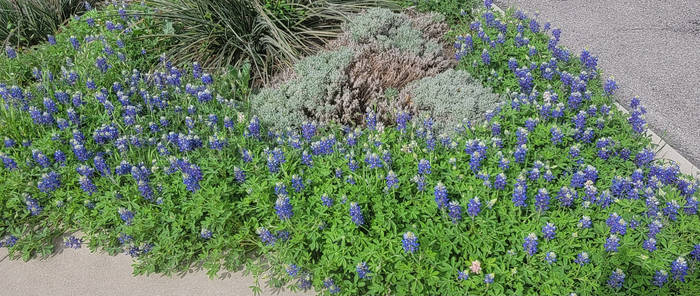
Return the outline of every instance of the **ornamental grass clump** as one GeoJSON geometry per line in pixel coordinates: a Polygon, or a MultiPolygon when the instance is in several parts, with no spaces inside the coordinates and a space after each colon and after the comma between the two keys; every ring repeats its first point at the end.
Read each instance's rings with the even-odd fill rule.
{"type": "Polygon", "coordinates": [[[258,85],[269,80],[274,74],[324,47],[327,41],[336,37],[341,31],[341,24],[351,15],[371,7],[396,7],[394,1],[378,0],[288,0],[284,1],[252,0],[148,0],[149,4],[159,9],[153,15],[166,23],[167,31],[153,36],[165,39],[166,53],[177,64],[185,64],[195,60],[205,68],[223,68],[227,66],[239,67],[247,63],[252,65],[251,71],[254,83],[258,85]]]}
{"type": "Polygon", "coordinates": [[[92,7],[102,1],[96,0],[20,0],[14,1],[10,0],[0,0],[0,32],[0,41],[4,41],[1,45],[7,45],[27,47],[43,42],[47,35],[53,35],[57,32],[58,28],[66,22],[72,16],[80,18],[79,14],[92,9],[92,7]]]}

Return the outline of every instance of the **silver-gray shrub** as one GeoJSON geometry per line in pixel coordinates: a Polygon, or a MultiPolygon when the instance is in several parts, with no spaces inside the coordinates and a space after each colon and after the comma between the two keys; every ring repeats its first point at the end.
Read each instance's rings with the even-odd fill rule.
{"type": "Polygon", "coordinates": [[[337,119],[335,101],[343,95],[348,79],[344,71],[350,63],[354,55],[352,51],[346,49],[336,51],[324,52],[304,58],[293,67],[296,77],[280,85],[276,88],[264,88],[256,95],[251,98],[252,107],[259,116],[261,121],[278,130],[284,130],[288,127],[297,127],[304,121],[312,118],[323,123],[337,119]]]}
{"type": "Polygon", "coordinates": [[[404,88],[399,95],[399,104],[402,109],[407,109],[415,116],[433,118],[437,132],[451,133],[467,119],[475,124],[483,120],[485,111],[494,109],[503,100],[500,96],[493,93],[490,88],[485,87],[465,71],[450,69],[442,73],[413,82],[404,88]]]}
{"type": "Polygon", "coordinates": [[[409,52],[417,56],[434,55],[438,53],[442,48],[438,43],[432,40],[427,40],[423,37],[423,33],[418,29],[414,28],[413,19],[405,14],[397,14],[388,9],[382,8],[374,8],[368,10],[364,13],[351,17],[345,26],[345,31],[353,42],[360,45],[367,44],[376,43],[383,49],[396,48],[404,52],[409,52]]]}
{"type": "Polygon", "coordinates": [[[452,67],[455,63],[448,45],[441,47],[440,40],[449,27],[434,14],[420,14],[410,11],[403,14],[397,14],[385,9],[370,9],[364,13],[350,18],[339,38],[328,44],[327,51],[305,58],[273,80],[273,84],[251,98],[253,110],[257,112],[262,122],[276,129],[299,126],[305,120],[326,124],[332,122],[349,125],[361,124],[363,115],[369,108],[377,112],[380,121],[391,123],[397,106],[396,96],[388,100],[385,91],[390,88],[400,90],[411,82],[424,77],[432,76],[452,67]]]}

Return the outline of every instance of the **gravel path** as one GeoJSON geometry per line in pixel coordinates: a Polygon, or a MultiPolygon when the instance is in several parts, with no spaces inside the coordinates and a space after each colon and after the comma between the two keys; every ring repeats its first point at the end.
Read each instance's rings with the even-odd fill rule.
{"type": "Polygon", "coordinates": [[[628,106],[632,97],[639,96],[648,110],[647,118],[650,128],[658,134],[697,167],[700,167],[700,0],[615,0],[495,0],[500,8],[517,7],[531,15],[538,12],[540,22],[550,21],[553,27],[562,28],[562,44],[579,54],[585,47],[599,57],[598,65],[604,70],[603,77],[613,76],[620,87],[615,98],[624,106],[628,106]]]}

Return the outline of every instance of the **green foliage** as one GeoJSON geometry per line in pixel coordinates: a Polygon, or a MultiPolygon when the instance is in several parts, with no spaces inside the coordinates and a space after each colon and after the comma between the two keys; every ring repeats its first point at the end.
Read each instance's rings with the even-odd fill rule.
{"type": "MultiPolygon", "coordinates": [[[[89,75],[94,79],[100,79],[98,72],[94,67],[95,59],[99,56],[107,56],[104,52],[105,46],[98,40],[88,40],[94,36],[102,36],[112,41],[106,44],[116,53],[110,58],[116,61],[119,53],[123,54],[128,57],[125,70],[130,72],[134,69],[148,69],[154,64],[158,62],[157,48],[164,45],[157,40],[143,38],[152,34],[157,30],[159,24],[152,19],[142,19],[131,24],[127,28],[132,32],[127,34],[118,30],[110,31],[105,28],[105,22],[110,21],[116,24],[121,20],[117,13],[118,8],[111,6],[106,6],[101,10],[92,10],[85,13],[80,20],[74,19],[69,20],[55,36],[57,44],[53,45],[45,42],[19,52],[17,58],[11,60],[4,54],[0,55],[0,80],[10,85],[27,86],[36,81],[33,71],[37,69],[42,71],[42,79],[48,79],[49,72],[58,79],[64,76],[72,68],[81,75],[89,75]],[[69,40],[72,35],[81,43],[82,48],[80,52],[73,50],[69,40]],[[85,22],[85,18],[93,18],[95,22],[95,27],[91,27],[85,22]],[[124,44],[124,48],[120,48],[115,42],[120,39],[124,44]],[[92,69],[81,73],[79,69],[92,69]]],[[[128,13],[136,15],[146,13],[148,9],[135,6],[128,13]]]]}
{"type": "Polygon", "coordinates": [[[435,119],[435,129],[440,132],[452,133],[454,129],[462,127],[465,122],[469,121],[475,124],[480,122],[487,111],[494,110],[502,100],[499,96],[492,93],[490,89],[485,88],[466,71],[455,71],[451,69],[432,77],[427,77],[409,84],[403,91],[403,100],[410,100],[414,114],[435,119]]]}
{"type": "Polygon", "coordinates": [[[248,61],[252,66],[253,79],[258,83],[266,81],[279,70],[294,63],[302,57],[320,49],[328,39],[336,37],[340,30],[340,26],[347,16],[369,7],[380,6],[393,6],[393,2],[381,0],[327,0],[319,1],[297,0],[282,1],[274,0],[203,0],[150,0],[150,4],[159,8],[159,12],[154,15],[173,24],[175,31],[157,35],[170,41],[167,54],[177,62],[198,61],[206,68],[220,68],[227,65],[240,66],[248,61]]]}
{"type": "Polygon", "coordinates": [[[451,24],[455,24],[465,17],[470,18],[472,15],[472,9],[478,6],[482,2],[479,0],[400,0],[401,5],[405,7],[415,7],[418,11],[427,12],[436,12],[444,15],[447,22],[451,24]]]}
{"type": "Polygon", "coordinates": [[[102,1],[96,0],[20,0],[16,1],[12,0],[0,0],[0,31],[0,40],[5,44],[9,44],[15,46],[29,46],[34,45],[46,40],[46,36],[50,34],[54,34],[61,25],[73,15],[81,13],[85,10],[85,1],[92,5],[102,1]]]}

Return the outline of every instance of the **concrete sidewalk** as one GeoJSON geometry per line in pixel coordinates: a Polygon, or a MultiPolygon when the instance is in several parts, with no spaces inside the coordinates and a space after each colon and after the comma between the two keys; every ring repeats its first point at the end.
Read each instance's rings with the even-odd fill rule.
{"type": "MultiPolygon", "coordinates": [[[[28,262],[20,260],[9,260],[7,248],[0,248],[0,269],[3,275],[0,287],[0,295],[7,296],[13,295],[32,296],[66,296],[73,295],[108,296],[127,295],[132,296],[209,295],[245,296],[254,294],[249,287],[255,284],[252,276],[246,276],[241,273],[233,273],[222,279],[209,280],[205,272],[195,272],[182,276],[165,277],[158,275],[132,277],[131,257],[124,255],[111,256],[104,254],[92,254],[86,247],[79,249],[65,249],[45,260],[33,259],[28,262]]],[[[314,294],[312,293],[293,293],[288,290],[279,290],[264,286],[262,295],[297,296],[314,294]]]]}
{"type": "Polygon", "coordinates": [[[499,8],[517,7],[531,15],[538,13],[537,19],[542,23],[549,20],[554,28],[560,28],[562,32],[561,43],[577,54],[586,47],[599,57],[598,64],[604,70],[603,77],[614,76],[618,85],[617,100],[624,106],[628,106],[630,101],[635,95],[640,97],[648,112],[647,117],[649,127],[696,166],[700,166],[700,1],[694,0],[665,1],[661,0],[573,0],[563,1],[541,0],[495,0],[499,8]]]}

